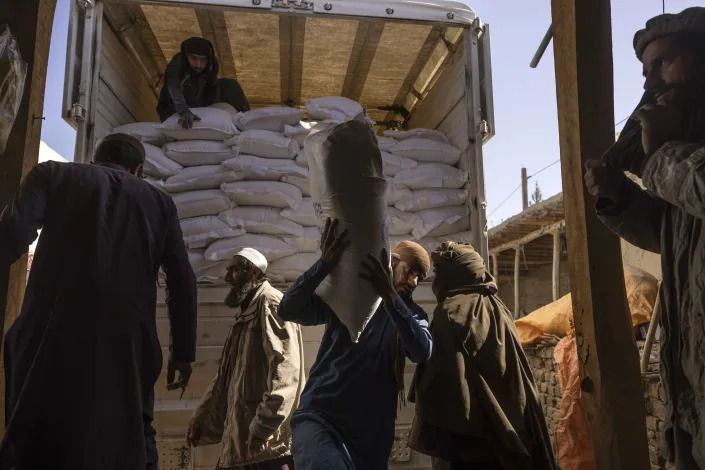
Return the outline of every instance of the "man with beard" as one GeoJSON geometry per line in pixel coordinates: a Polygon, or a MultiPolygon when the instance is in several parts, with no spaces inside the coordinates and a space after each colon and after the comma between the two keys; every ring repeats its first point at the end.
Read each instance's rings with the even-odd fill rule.
{"type": "Polygon", "coordinates": [[[428,273],[430,262],[427,252],[416,243],[405,241],[393,246],[391,270],[385,249],[378,258],[370,254],[360,276],[369,281],[383,301],[364,330],[358,342],[353,343],[347,330],[330,308],[315,292],[320,283],[335,268],[348,244],[345,231],[336,236],[338,221],[327,220],[322,236],[320,260],[301,276],[284,297],[279,309],[279,317],[305,325],[325,325],[324,335],[298,410],[292,420],[293,434],[293,453],[297,470],[386,470],[391,449],[394,441],[396,408],[404,393],[403,377],[406,357],[419,364],[430,358],[432,344],[425,312],[413,302],[411,295],[417,285],[428,273]]]}
{"type": "Polygon", "coordinates": [[[666,455],[680,469],[705,468],[705,237],[703,221],[705,217],[705,7],[688,8],[678,15],[666,14],[653,18],[634,38],[635,52],[643,64],[645,80],[645,96],[617,142],[600,161],[588,161],[585,179],[588,191],[597,198],[596,209],[601,220],[617,234],[640,248],[661,254],[663,278],[660,295],[662,312],[660,345],[662,383],[666,397],[664,440],[666,455]],[[646,190],[642,189],[625,175],[626,170],[641,177],[646,190]]]}
{"type": "Polygon", "coordinates": [[[445,242],[432,256],[435,272],[433,291],[438,301],[431,326],[434,348],[431,359],[417,368],[410,399],[416,403],[416,415],[410,437],[410,446],[414,449],[450,463],[450,470],[556,470],[549,437],[533,377],[515,330],[512,315],[496,294],[498,290],[493,277],[487,272],[481,256],[469,245],[445,242]]]}
{"type": "Polygon", "coordinates": [[[305,383],[301,332],[299,325],[281,320],[276,312],[283,294],[270,285],[266,278],[267,261],[261,253],[251,248],[243,248],[233,259],[225,278],[232,287],[225,301],[228,307],[238,309],[233,326],[225,343],[221,357],[219,371],[194,414],[189,427],[188,440],[194,447],[222,442],[222,449],[217,470],[292,470],[290,419],[299,402],[300,395],[305,383]]]}
{"type": "Polygon", "coordinates": [[[194,122],[200,120],[198,116],[192,113],[190,108],[209,106],[224,100],[235,107],[238,111],[244,112],[249,110],[250,106],[244,93],[238,82],[232,79],[218,79],[219,66],[212,44],[204,38],[193,37],[188,39],[181,44],[181,52],[174,56],[166,69],[163,87],[158,101],[157,112],[162,122],[176,113],[180,115],[179,123],[185,128],[191,128],[194,122]]]}
{"type": "Polygon", "coordinates": [[[160,266],[165,270],[171,343],[167,375],[170,389],[187,386],[196,347],[196,281],[188,259],[173,199],[139,178],[145,158],[144,147],[135,138],[118,133],[106,137],[97,148],[93,165],[50,162],[39,164],[29,172],[15,196],[0,216],[0,267],[5,269],[25,252],[42,229],[20,314],[7,333],[4,346],[6,382],[6,432],[0,447],[0,469],[37,470],[60,469],[85,470],[158,469],[158,455],[153,424],[154,389],[163,361],[156,325],[156,281],[160,266]],[[182,379],[174,383],[177,369],[182,379]]]}

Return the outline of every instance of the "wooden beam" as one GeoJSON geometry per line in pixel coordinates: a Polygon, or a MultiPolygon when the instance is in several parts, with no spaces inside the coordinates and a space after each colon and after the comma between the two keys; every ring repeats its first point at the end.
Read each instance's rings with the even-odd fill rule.
{"type": "Polygon", "coordinates": [[[496,281],[499,275],[499,258],[498,254],[494,254],[493,256],[492,254],[492,272],[495,279],[496,281]]]}
{"type": "Polygon", "coordinates": [[[523,246],[541,237],[551,233],[563,231],[565,227],[565,221],[561,220],[552,224],[544,226],[537,230],[519,238],[498,246],[494,247],[490,249],[490,254],[498,254],[504,251],[514,249],[518,247],[523,246]]]}
{"type": "Polygon", "coordinates": [[[302,81],[305,35],[305,18],[281,15],[279,19],[280,55],[281,104],[285,105],[297,106],[301,103],[302,89],[302,81]]]}
{"type": "Polygon", "coordinates": [[[219,62],[221,76],[228,78],[236,79],[236,71],[231,47],[228,35],[224,12],[217,10],[210,10],[196,9],[195,11],[201,32],[204,38],[208,39],[213,45],[216,56],[219,62]]]}
{"type": "Polygon", "coordinates": [[[514,269],[514,318],[518,320],[520,313],[520,291],[519,287],[520,277],[521,247],[517,247],[515,250],[514,269]]]}
{"type": "Polygon", "coordinates": [[[129,51],[143,76],[158,98],[163,85],[162,80],[166,67],[167,61],[141,8],[136,5],[129,5],[117,4],[106,2],[104,6],[104,15],[109,25],[125,48],[129,51]]]}
{"type": "Polygon", "coordinates": [[[586,191],[583,182],[583,168],[587,159],[598,159],[614,141],[613,68],[612,59],[611,6],[609,0],[552,0],[555,65],[564,202],[574,318],[577,338],[582,397],[587,412],[595,457],[595,467],[599,469],[650,469],[645,422],[645,411],[638,359],[625,292],[620,242],[596,217],[592,199],[586,191]]]}
{"type": "MultiPolygon", "coordinates": [[[[394,104],[404,105],[406,97],[409,93],[414,93],[417,98],[421,99],[417,91],[412,88],[417,79],[432,56],[433,52],[441,41],[446,28],[438,26],[434,26],[429,33],[411,68],[408,73],[394,101],[394,104]]],[[[396,113],[390,112],[386,116],[385,120],[389,121],[394,119],[396,113]]]]}
{"type": "MultiPolygon", "coordinates": [[[[27,76],[22,99],[17,116],[9,136],[5,152],[0,157],[0,208],[5,207],[19,186],[22,179],[37,163],[41,136],[43,110],[50,41],[56,4],[56,0],[25,0],[21,2],[2,0],[0,4],[0,22],[8,25],[11,31],[15,35],[22,59],[28,64],[27,76]]],[[[27,268],[27,255],[10,267],[0,266],[0,333],[0,337],[4,339],[5,333],[20,313],[26,284],[27,268]]],[[[4,429],[5,395],[4,368],[0,384],[0,429],[4,429]]]]}
{"type": "Polygon", "coordinates": [[[553,237],[552,282],[552,297],[555,302],[559,298],[560,284],[560,267],[561,253],[560,232],[556,231],[557,232],[553,232],[553,237]]]}
{"type": "Polygon", "coordinates": [[[359,22],[343,86],[342,95],[355,101],[359,101],[378,47],[381,36],[384,29],[384,23],[373,21],[361,21],[359,22]]]}

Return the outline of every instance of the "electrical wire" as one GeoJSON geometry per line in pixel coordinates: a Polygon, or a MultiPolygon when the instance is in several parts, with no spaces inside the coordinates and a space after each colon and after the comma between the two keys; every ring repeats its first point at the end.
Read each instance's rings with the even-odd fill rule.
{"type": "Polygon", "coordinates": [[[515,188],[495,209],[487,216],[488,218],[491,216],[509,200],[514,193],[520,189],[522,185],[521,184],[515,188]]]}

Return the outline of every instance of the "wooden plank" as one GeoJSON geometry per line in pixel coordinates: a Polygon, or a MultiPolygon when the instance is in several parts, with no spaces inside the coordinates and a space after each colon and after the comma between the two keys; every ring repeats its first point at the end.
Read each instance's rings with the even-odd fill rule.
{"type": "Polygon", "coordinates": [[[518,320],[520,313],[520,293],[519,284],[520,280],[521,258],[521,247],[515,248],[514,269],[514,318],[518,320]]]}
{"type": "MultiPolygon", "coordinates": [[[[441,40],[442,36],[444,32],[444,28],[435,25],[429,33],[414,63],[408,73],[394,101],[394,104],[403,105],[407,96],[410,92],[411,88],[416,81],[431,57],[435,49],[441,40]]],[[[395,118],[395,113],[389,112],[384,120],[391,120],[395,118]]],[[[415,90],[420,92],[422,90],[415,90]]]]}
{"type": "Polygon", "coordinates": [[[638,361],[638,353],[634,340],[625,292],[619,239],[598,220],[593,207],[593,200],[586,191],[583,182],[583,170],[586,160],[599,158],[614,141],[613,73],[610,0],[552,0],[552,13],[563,192],[566,220],[572,300],[577,339],[583,403],[587,412],[595,458],[595,467],[599,469],[650,469],[645,422],[645,410],[638,361]]]}
{"type": "Polygon", "coordinates": [[[214,46],[216,49],[220,63],[220,76],[227,78],[237,79],[237,69],[236,69],[224,14],[223,11],[215,10],[207,10],[213,30],[214,42],[214,46]]]}
{"type": "MultiPolygon", "coordinates": [[[[15,36],[22,59],[28,64],[27,75],[23,95],[14,124],[8,138],[4,154],[0,155],[0,207],[4,207],[11,199],[26,174],[37,164],[43,120],[34,118],[43,116],[45,90],[50,43],[56,0],[27,0],[18,3],[4,0],[0,4],[0,23],[6,24],[15,36]]],[[[25,291],[27,272],[27,255],[11,266],[0,266],[0,338],[4,339],[5,334],[20,312],[25,291]]],[[[5,417],[5,376],[3,367],[0,377],[0,430],[4,431],[5,417]]]]}
{"type": "Polygon", "coordinates": [[[301,104],[305,36],[306,30],[306,18],[287,16],[282,15],[279,19],[280,65],[281,97],[281,104],[289,106],[297,106],[301,104]]]}
{"type": "Polygon", "coordinates": [[[561,244],[560,240],[561,236],[560,232],[557,231],[553,233],[553,248],[552,271],[552,297],[553,301],[557,301],[559,297],[560,283],[560,271],[561,249],[561,244]]]}
{"type": "Polygon", "coordinates": [[[565,221],[560,221],[553,224],[542,227],[540,229],[525,235],[521,237],[501,245],[495,246],[489,251],[493,255],[525,245],[547,234],[550,234],[560,230],[563,230],[565,226],[565,221]]]}
{"type": "Polygon", "coordinates": [[[463,98],[465,94],[465,77],[463,48],[459,47],[449,59],[447,65],[426,96],[413,113],[409,123],[409,128],[423,128],[436,129],[444,119],[463,98]]]}
{"type": "Polygon", "coordinates": [[[492,257],[492,272],[495,279],[495,280],[498,279],[499,275],[499,258],[498,254],[493,254],[492,257]]]}
{"type": "Polygon", "coordinates": [[[376,52],[384,29],[384,23],[369,21],[361,21],[358,25],[350,57],[343,87],[342,95],[356,101],[359,101],[376,52]]]}

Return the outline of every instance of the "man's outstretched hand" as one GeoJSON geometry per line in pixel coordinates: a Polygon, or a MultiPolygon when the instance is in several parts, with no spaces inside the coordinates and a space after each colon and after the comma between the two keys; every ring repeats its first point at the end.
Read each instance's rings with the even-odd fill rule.
{"type": "Polygon", "coordinates": [[[347,239],[347,230],[342,231],[338,236],[337,233],[339,223],[337,219],[333,219],[327,218],[321,240],[321,255],[320,260],[329,268],[335,267],[339,262],[343,253],[350,243],[347,239]]]}
{"type": "Polygon", "coordinates": [[[393,274],[389,262],[389,256],[386,249],[382,249],[379,258],[369,253],[367,261],[362,261],[363,272],[360,273],[360,277],[370,283],[377,294],[386,302],[390,301],[396,294],[393,281],[393,274]]]}
{"type": "Polygon", "coordinates": [[[199,121],[202,119],[193,113],[189,109],[187,111],[181,114],[179,118],[179,123],[183,129],[188,129],[192,128],[195,121],[199,121]]]}
{"type": "Polygon", "coordinates": [[[168,363],[167,370],[167,389],[170,391],[180,389],[184,390],[188,384],[192,373],[192,368],[191,363],[174,361],[170,356],[168,363]],[[179,374],[178,380],[175,381],[177,370],[179,374]]]}

